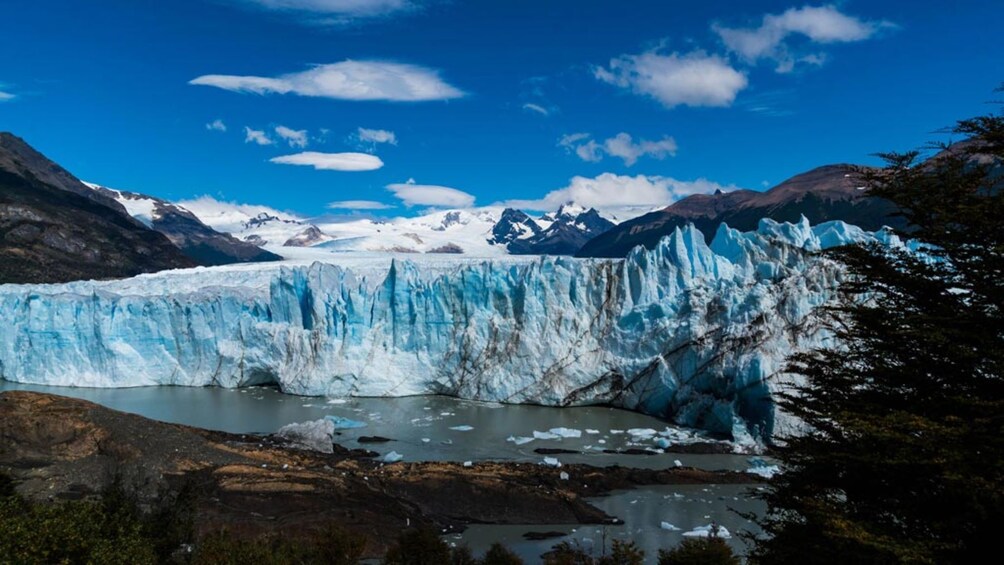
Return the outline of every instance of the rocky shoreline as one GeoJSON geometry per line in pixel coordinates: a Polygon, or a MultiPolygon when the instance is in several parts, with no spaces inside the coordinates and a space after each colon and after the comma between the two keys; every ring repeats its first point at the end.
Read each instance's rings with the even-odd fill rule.
{"type": "Polygon", "coordinates": [[[185,491],[193,497],[196,536],[225,529],[237,536],[255,536],[267,532],[298,538],[317,536],[322,526],[334,524],[368,538],[367,550],[377,556],[407,526],[430,526],[442,531],[461,531],[469,524],[599,524],[619,521],[589,504],[585,499],[643,485],[664,484],[758,483],[759,478],[745,473],[678,467],[656,470],[571,464],[557,468],[534,463],[478,462],[468,465],[453,462],[379,463],[369,451],[335,446],[332,455],[296,448],[278,436],[239,435],[168,424],[105,408],[87,401],[34,392],[10,391],[0,394],[0,470],[15,479],[19,493],[31,499],[55,501],[93,496],[116,481],[142,504],[185,491]]]}

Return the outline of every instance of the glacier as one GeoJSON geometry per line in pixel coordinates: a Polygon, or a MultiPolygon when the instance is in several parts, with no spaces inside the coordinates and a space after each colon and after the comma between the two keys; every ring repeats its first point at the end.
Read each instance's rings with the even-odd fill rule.
{"type": "Polygon", "coordinates": [[[624,260],[553,258],[463,260],[431,266],[396,258],[380,265],[322,263],[205,268],[166,272],[117,281],[87,281],[55,285],[0,285],[0,377],[9,381],[66,386],[115,387],[162,385],[236,387],[276,383],[286,393],[340,397],[445,394],[465,399],[560,406],[604,403],[659,416],[675,423],[719,433],[741,442],[768,441],[775,435],[796,432],[799,424],[775,408],[776,395],[799,381],[784,370],[786,356],[833,339],[813,310],[832,300],[844,273],[838,264],[814,252],[841,244],[868,241],[893,242],[895,236],[885,231],[870,233],[838,221],[812,226],[804,219],[796,224],[763,220],[756,231],[743,233],[722,225],[709,245],[693,226],[678,229],[651,250],[638,247],[624,260]]]}

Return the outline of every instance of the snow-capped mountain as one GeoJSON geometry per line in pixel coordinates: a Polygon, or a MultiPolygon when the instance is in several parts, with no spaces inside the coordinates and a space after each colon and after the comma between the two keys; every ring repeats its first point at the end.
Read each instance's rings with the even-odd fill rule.
{"type": "Polygon", "coordinates": [[[274,261],[282,258],[249,242],[239,240],[227,233],[222,233],[205,224],[194,214],[184,207],[159,198],[133,192],[113,189],[85,181],[85,185],[95,192],[120,204],[128,214],[148,227],[163,234],[187,256],[202,265],[220,265],[245,262],[274,261]]]}
{"type": "Polygon", "coordinates": [[[208,196],[179,202],[178,204],[189,210],[203,222],[218,231],[230,234],[239,239],[263,247],[267,247],[273,251],[282,246],[298,246],[302,243],[312,241],[311,245],[332,239],[306,219],[289,213],[279,211],[266,206],[242,204],[220,201],[208,196]]]}
{"type": "Polygon", "coordinates": [[[555,212],[542,215],[537,221],[520,211],[507,208],[492,233],[492,241],[505,245],[511,254],[573,255],[588,241],[614,227],[614,222],[602,217],[597,210],[585,208],[570,202],[558,208],[555,212]]]}
{"type": "Polygon", "coordinates": [[[756,231],[743,233],[721,225],[710,245],[693,225],[675,231],[651,250],[637,248],[624,260],[510,257],[479,261],[418,254],[415,261],[359,255],[329,256],[340,263],[291,267],[265,264],[171,271],[119,281],[0,286],[0,311],[8,322],[0,326],[0,377],[17,382],[75,386],[210,385],[232,387],[273,382],[292,394],[382,396],[445,394],[469,399],[559,406],[604,403],[662,416],[681,424],[727,434],[740,442],[792,431],[797,423],[775,409],[776,396],[796,384],[784,370],[789,354],[825,343],[831,336],[815,316],[815,308],[833,299],[843,274],[840,266],[814,250],[856,241],[897,242],[887,231],[872,234],[836,221],[810,227],[805,219],[795,225],[763,220],[756,231]]]}

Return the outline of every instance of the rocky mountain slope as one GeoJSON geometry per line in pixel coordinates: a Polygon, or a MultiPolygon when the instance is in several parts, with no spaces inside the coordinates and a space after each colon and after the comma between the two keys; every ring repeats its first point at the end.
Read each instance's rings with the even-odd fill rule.
{"type": "Polygon", "coordinates": [[[899,219],[891,216],[896,211],[889,202],[867,196],[859,176],[851,165],[831,165],[817,168],[791,178],[765,192],[743,190],[693,195],[683,199],[666,208],[622,223],[584,244],[576,255],[582,257],[625,257],[635,246],[642,245],[649,249],[654,248],[661,238],[672,233],[677,228],[692,223],[707,237],[711,237],[723,222],[740,231],[755,229],[761,219],[766,218],[781,222],[794,222],[804,215],[812,224],[834,220],[840,220],[867,230],[876,230],[886,225],[897,227],[901,225],[899,219]]]}
{"type": "Polygon", "coordinates": [[[163,235],[148,228],[128,215],[123,207],[114,200],[89,188],[67,171],[32,148],[20,138],[9,133],[0,133],[0,282],[33,283],[62,282],[81,279],[102,279],[124,277],[167,269],[194,266],[194,262],[183,254],[163,235]]]}
{"type": "Polygon", "coordinates": [[[187,256],[198,264],[208,266],[250,262],[272,261],[281,260],[280,256],[260,248],[252,243],[240,240],[229,234],[221,233],[208,226],[187,209],[162,199],[133,192],[117,190],[90,183],[84,183],[93,191],[118,203],[133,217],[148,227],[163,234],[187,256]]]}

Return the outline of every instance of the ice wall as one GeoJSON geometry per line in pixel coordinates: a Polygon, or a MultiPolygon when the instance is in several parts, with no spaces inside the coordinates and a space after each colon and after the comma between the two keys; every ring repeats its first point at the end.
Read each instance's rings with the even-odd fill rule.
{"type": "Polygon", "coordinates": [[[750,439],[784,431],[792,423],[776,415],[772,398],[795,378],[782,372],[786,356],[828,339],[812,310],[831,299],[842,274],[837,265],[812,253],[822,248],[877,237],[839,222],[783,224],[764,219],[756,232],[742,233],[722,226],[709,247],[695,228],[679,229],[652,250],[636,249],[624,260],[543,258],[527,263],[458,261],[451,271],[427,275],[416,263],[395,260],[381,277],[358,277],[354,269],[320,263],[296,268],[202,269],[123,281],[0,286],[0,375],[7,380],[43,384],[104,387],[167,385],[236,387],[275,382],[286,392],[308,395],[398,396],[437,393],[471,399],[551,405],[606,403],[665,417],[678,423],[750,439]]]}

